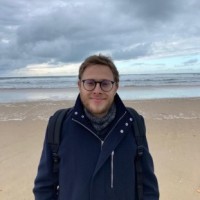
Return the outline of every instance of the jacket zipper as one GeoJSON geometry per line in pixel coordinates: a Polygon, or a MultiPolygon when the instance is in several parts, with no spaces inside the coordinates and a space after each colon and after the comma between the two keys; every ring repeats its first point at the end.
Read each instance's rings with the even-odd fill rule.
{"type": "Polygon", "coordinates": [[[114,173],[114,151],[112,151],[111,156],[111,188],[113,189],[114,173]]]}
{"type": "Polygon", "coordinates": [[[105,141],[101,140],[101,150],[102,150],[104,142],[105,141]]]}

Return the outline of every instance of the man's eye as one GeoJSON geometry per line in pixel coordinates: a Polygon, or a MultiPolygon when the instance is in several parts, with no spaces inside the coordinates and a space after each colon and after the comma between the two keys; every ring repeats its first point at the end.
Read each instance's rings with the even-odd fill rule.
{"type": "Polygon", "coordinates": [[[102,84],[102,86],[107,87],[105,86],[109,86],[109,82],[107,81],[103,81],[102,84]]]}
{"type": "Polygon", "coordinates": [[[86,81],[86,84],[89,85],[94,85],[94,81],[86,81]]]}

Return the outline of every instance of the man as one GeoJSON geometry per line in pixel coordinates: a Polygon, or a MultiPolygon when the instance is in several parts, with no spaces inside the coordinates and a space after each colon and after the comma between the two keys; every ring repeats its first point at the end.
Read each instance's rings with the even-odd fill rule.
{"type": "MultiPolygon", "coordinates": [[[[57,199],[62,200],[136,200],[138,195],[136,187],[136,173],[135,160],[137,147],[134,135],[133,122],[135,120],[123,103],[117,93],[119,82],[119,74],[114,64],[110,58],[102,55],[95,55],[88,58],[80,65],[78,86],[80,92],[74,106],[69,113],[64,121],[61,134],[61,143],[59,149],[59,155],[60,159],[59,166],[59,175],[55,176],[53,172],[53,164],[51,150],[47,142],[47,137],[45,140],[43,150],[33,191],[36,200],[53,200],[57,199]]],[[[158,200],[159,196],[157,180],[153,170],[153,162],[149,152],[147,142],[145,136],[144,147],[144,151],[142,159],[143,181],[143,200],[158,200]]],[[[142,123],[144,127],[144,120],[141,116],[142,123]]]]}

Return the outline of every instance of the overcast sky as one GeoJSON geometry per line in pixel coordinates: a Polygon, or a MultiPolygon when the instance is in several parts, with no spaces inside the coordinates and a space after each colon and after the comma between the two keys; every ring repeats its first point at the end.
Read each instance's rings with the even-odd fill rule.
{"type": "Polygon", "coordinates": [[[89,55],[102,53],[112,57],[119,69],[120,73],[191,72],[200,72],[200,0],[101,0],[101,1],[89,0],[0,0],[0,76],[19,76],[52,75],[60,75],[77,74],[77,69],[81,62],[89,55]]]}

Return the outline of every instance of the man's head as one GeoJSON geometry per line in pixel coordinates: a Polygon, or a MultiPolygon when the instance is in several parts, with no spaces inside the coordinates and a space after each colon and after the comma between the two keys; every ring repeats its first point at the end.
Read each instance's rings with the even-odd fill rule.
{"type": "Polygon", "coordinates": [[[116,94],[118,88],[119,80],[119,74],[117,69],[112,60],[108,57],[101,55],[94,55],[87,58],[86,59],[81,65],[79,69],[79,79],[78,84],[80,92],[80,96],[83,104],[88,111],[95,116],[100,117],[106,115],[109,109],[113,102],[115,94],[116,94]]]}
{"type": "Polygon", "coordinates": [[[100,54],[101,55],[93,55],[85,59],[85,60],[81,65],[79,69],[79,73],[78,77],[80,81],[81,80],[83,73],[87,67],[89,67],[91,65],[104,65],[108,67],[109,67],[112,72],[114,77],[114,80],[118,85],[119,81],[119,73],[116,67],[111,58],[100,54]]]}

